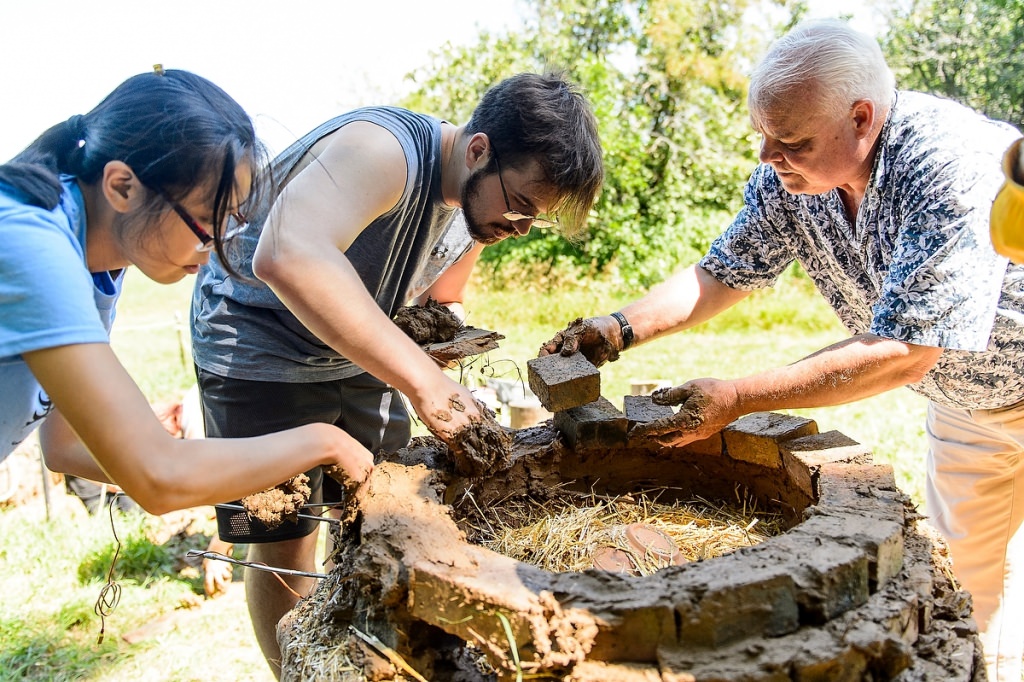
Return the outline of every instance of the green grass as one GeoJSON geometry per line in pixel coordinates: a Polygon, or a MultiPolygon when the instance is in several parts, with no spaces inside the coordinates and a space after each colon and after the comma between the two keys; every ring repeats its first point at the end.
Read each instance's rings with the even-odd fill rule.
{"type": "Polygon", "coordinates": [[[120,595],[103,622],[95,610],[117,545],[107,512],[90,518],[74,499],[58,500],[49,520],[38,503],[0,512],[0,537],[4,538],[0,561],[5,576],[0,609],[0,680],[65,680],[144,681],[221,679],[272,680],[252,639],[243,602],[235,598],[226,624],[219,603],[198,609],[203,600],[200,580],[195,569],[180,569],[177,561],[188,548],[204,548],[209,535],[193,534],[185,542],[161,541],[152,535],[161,527],[161,519],[140,514],[115,514],[114,522],[121,545],[113,575],[120,595]],[[122,639],[123,635],[161,618],[173,618],[179,626],[132,645],[122,639]]]}
{"type": "Polygon", "coordinates": [[[189,339],[189,309],[194,278],[187,278],[172,285],[158,285],[136,270],[129,270],[111,337],[112,345],[119,358],[151,402],[180,399],[185,390],[195,382],[189,339]]]}
{"type": "MultiPolygon", "coordinates": [[[[58,512],[47,520],[40,503],[0,511],[0,567],[5,587],[0,596],[0,682],[19,680],[272,680],[254,641],[237,582],[230,597],[190,609],[203,600],[197,574],[177,571],[173,560],[183,555],[186,545],[168,547],[148,539],[144,521],[120,519],[117,530],[123,544],[115,577],[122,587],[119,605],[107,619],[104,643],[96,643],[101,622],[92,609],[103,586],[114,546],[107,514],[92,518],[79,508],[74,514],[58,512]],[[120,636],[149,622],[183,613],[176,627],[136,644],[127,644],[120,636]]],[[[756,294],[734,310],[697,329],[635,348],[602,369],[603,394],[619,406],[633,379],[665,379],[674,384],[702,376],[729,378],[789,363],[847,335],[804,279],[786,278],[777,290],[756,294]]],[[[576,317],[610,313],[642,292],[617,294],[599,283],[579,282],[549,295],[476,287],[467,305],[469,324],[505,334],[501,348],[466,368],[467,383],[485,374],[516,379],[542,343],[576,317]]],[[[162,287],[131,271],[112,340],[116,352],[151,401],[175,399],[194,381],[185,328],[192,281],[162,287]]],[[[904,388],[866,400],[835,408],[799,411],[817,422],[821,431],[836,429],[873,449],[876,461],[894,465],[900,486],[920,503],[924,453],[924,401],[904,388]]],[[[205,547],[206,535],[198,534],[188,541],[194,547],[205,547]]]]}

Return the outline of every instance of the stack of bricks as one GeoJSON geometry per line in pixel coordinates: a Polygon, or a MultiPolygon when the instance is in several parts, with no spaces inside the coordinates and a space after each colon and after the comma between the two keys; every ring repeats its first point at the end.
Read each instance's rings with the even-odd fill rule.
{"type": "Polygon", "coordinates": [[[637,424],[650,422],[660,418],[672,416],[674,412],[670,406],[655,404],[649,395],[624,395],[624,413],[602,396],[599,370],[579,352],[569,356],[553,355],[539,357],[527,362],[530,388],[547,410],[553,413],[553,425],[566,439],[570,446],[577,450],[619,446],[626,444],[628,430],[637,424]]]}
{"type": "Polygon", "coordinates": [[[621,413],[602,396],[599,370],[578,351],[568,356],[557,354],[538,357],[527,362],[529,387],[546,410],[554,413],[553,422],[555,428],[562,432],[573,447],[582,441],[597,442],[604,438],[609,444],[625,443],[626,421],[618,421],[616,415],[621,417],[621,413]],[[575,428],[576,424],[583,425],[581,429],[575,428]]]}

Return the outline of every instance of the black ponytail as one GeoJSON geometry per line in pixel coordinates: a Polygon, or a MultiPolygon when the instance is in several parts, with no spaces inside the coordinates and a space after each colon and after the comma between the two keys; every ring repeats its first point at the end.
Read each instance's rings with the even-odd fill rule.
{"type": "Polygon", "coordinates": [[[57,173],[72,173],[73,158],[80,149],[84,125],[84,117],[76,115],[67,121],[50,128],[7,164],[0,166],[0,182],[17,192],[26,203],[50,210],[58,204],[62,190],[57,173]]]}
{"type": "MultiPolygon", "coordinates": [[[[213,225],[222,225],[231,208],[237,165],[248,162],[252,168],[253,184],[248,204],[258,204],[265,185],[261,172],[267,167],[265,149],[257,139],[252,121],[236,101],[211,82],[187,71],[158,69],[154,72],[137,75],[123,82],[87,115],[76,115],[46,131],[8,164],[0,165],[0,182],[29,204],[51,210],[58,204],[62,191],[59,174],[73,175],[86,184],[98,182],[108,161],[124,161],[144,185],[157,195],[179,200],[197,188],[213,182],[213,225]]],[[[226,262],[218,231],[215,235],[218,255],[226,262]]]]}

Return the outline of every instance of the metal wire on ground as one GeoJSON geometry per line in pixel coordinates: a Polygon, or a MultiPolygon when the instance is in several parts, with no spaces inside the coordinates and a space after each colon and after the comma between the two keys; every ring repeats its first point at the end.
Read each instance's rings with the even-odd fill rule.
{"type": "Polygon", "coordinates": [[[98,645],[103,643],[105,632],[105,618],[111,615],[119,602],[121,594],[121,587],[114,579],[114,571],[121,549],[121,544],[116,531],[113,508],[115,497],[111,496],[107,503],[112,533],[116,543],[115,551],[107,575],[107,582],[101,589],[94,607],[94,612],[100,617],[101,627],[97,642],[98,645]]]}

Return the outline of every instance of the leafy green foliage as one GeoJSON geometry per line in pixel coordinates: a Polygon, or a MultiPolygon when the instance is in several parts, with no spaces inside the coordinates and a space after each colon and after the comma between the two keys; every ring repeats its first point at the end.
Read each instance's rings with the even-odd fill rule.
{"type": "Polygon", "coordinates": [[[553,233],[537,233],[515,242],[507,241],[484,250],[483,269],[500,282],[513,264],[531,264],[550,274],[566,272],[567,278],[605,276],[627,288],[645,287],[664,278],[682,263],[693,262],[728,223],[739,204],[742,184],[756,163],[754,138],[745,105],[748,66],[772,37],[770,30],[753,25],[749,11],[774,3],[749,0],[720,3],[709,0],[532,0],[522,29],[503,36],[483,33],[477,45],[460,48],[446,46],[430,65],[410,75],[418,87],[403,103],[413,109],[465,121],[487,87],[517,72],[561,69],[586,92],[598,119],[606,173],[605,187],[592,213],[589,232],[575,245],[553,233]]]}
{"type": "Polygon", "coordinates": [[[954,3],[937,0],[914,0],[905,6],[894,5],[888,33],[882,44],[901,88],[920,90],[954,99],[992,117],[1024,128],[1024,63],[1020,58],[1020,49],[1024,39],[1024,0],[964,0],[954,3]]]}

